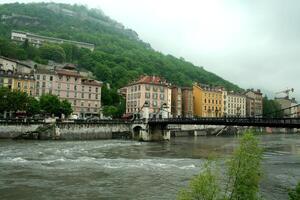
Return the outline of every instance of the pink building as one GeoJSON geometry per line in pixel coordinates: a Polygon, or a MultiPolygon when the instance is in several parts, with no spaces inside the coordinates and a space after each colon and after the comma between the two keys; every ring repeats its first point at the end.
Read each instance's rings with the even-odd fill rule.
{"type": "Polygon", "coordinates": [[[73,111],[78,117],[83,118],[94,115],[99,116],[101,107],[101,89],[102,83],[98,81],[90,79],[81,75],[78,70],[77,72],[74,66],[67,65],[61,69],[53,70],[46,70],[44,69],[36,70],[35,74],[36,82],[36,96],[40,97],[41,95],[46,94],[51,94],[56,95],[62,100],[67,100],[71,103],[73,111]]]}
{"type": "Polygon", "coordinates": [[[149,105],[149,111],[150,115],[154,115],[160,112],[163,105],[166,105],[168,113],[171,113],[171,92],[170,85],[163,79],[159,77],[155,76],[141,76],[138,80],[133,82],[129,84],[125,87],[120,90],[126,91],[126,115],[132,115],[135,113],[139,113],[143,107],[146,101],[149,105]]]}
{"type": "Polygon", "coordinates": [[[101,82],[84,77],[77,71],[71,66],[67,66],[62,69],[56,70],[58,78],[57,85],[58,83],[57,90],[57,95],[62,99],[67,99],[72,105],[73,109],[73,113],[78,115],[81,119],[89,116],[98,115],[99,117],[101,105],[101,88],[102,84],[101,82]]]}

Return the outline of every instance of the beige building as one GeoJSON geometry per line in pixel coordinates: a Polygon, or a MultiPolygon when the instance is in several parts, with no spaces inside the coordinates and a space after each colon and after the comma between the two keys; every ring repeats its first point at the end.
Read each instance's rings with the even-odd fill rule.
{"type": "Polygon", "coordinates": [[[298,117],[298,108],[297,104],[298,104],[295,99],[295,98],[290,99],[286,97],[282,97],[284,98],[275,98],[275,101],[279,103],[281,108],[281,109],[285,109],[283,115],[284,113],[284,117],[291,118],[289,117],[294,118],[298,117]]]}
{"type": "Polygon", "coordinates": [[[179,87],[175,87],[175,86],[171,88],[171,94],[172,92],[171,99],[171,111],[172,117],[181,117],[182,115],[182,89],[179,87]]]}
{"type": "Polygon", "coordinates": [[[182,89],[181,87],[182,93],[182,116],[185,117],[193,117],[193,89],[190,87],[183,87],[182,89]]]}
{"type": "Polygon", "coordinates": [[[28,65],[17,60],[8,58],[1,56],[0,57],[0,69],[4,70],[5,71],[13,71],[13,73],[26,74],[28,74],[32,72],[32,70],[31,66],[28,65]]]}
{"type": "Polygon", "coordinates": [[[229,92],[225,91],[224,94],[224,100],[225,104],[224,109],[224,115],[230,117],[245,117],[246,115],[246,96],[242,94],[236,93],[232,92],[234,91],[229,92]]]}
{"type": "Polygon", "coordinates": [[[261,91],[259,90],[248,89],[245,93],[246,98],[247,96],[246,108],[247,106],[246,115],[248,117],[262,117],[263,109],[263,97],[261,91]]]}
{"type": "Polygon", "coordinates": [[[59,38],[48,37],[26,32],[20,31],[12,31],[11,35],[11,39],[18,42],[23,42],[27,40],[29,40],[27,41],[35,46],[40,47],[42,44],[47,43],[53,43],[58,44],[67,43],[72,44],[80,48],[86,48],[91,50],[92,52],[96,46],[93,44],[82,42],[67,40],[59,38]]]}
{"type": "Polygon", "coordinates": [[[171,113],[171,90],[168,83],[160,77],[156,76],[141,76],[138,80],[133,82],[129,84],[125,87],[119,91],[126,91],[126,114],[127,116],[135,114],[141,112],[146,102],[149,106],[149,111],[150,117],[155,115],[159,115],[160,111],[161,111],[163,106],[168,107],[164,109],[169,113],[171,113]]]}

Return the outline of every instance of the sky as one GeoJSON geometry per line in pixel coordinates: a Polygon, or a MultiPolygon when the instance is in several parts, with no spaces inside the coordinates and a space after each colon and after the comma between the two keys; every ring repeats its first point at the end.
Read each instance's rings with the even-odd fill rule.
{"type": "MultiPolygon", "coordinates": [[[[156,50],[166,54],[171,54],[177,57],[182,57],[198,66],[202,66],[206,69],[244,88],[259,88],[271,97],[277,92],[293,87],[295,91],[292,95],[300,101],[300,18],[300,1],[296,0],[192,0],[93,0],[52,0],[51,2],[68,3],[72,4],[76,3],[85,5],[91,8],[98,8],[111,18],[136,31],[141,39],[150,44],[156,50]]],[[[1,3],[9,3],[16,2],[16,0],[0,0],[1,3]]],[[[40,0],[20,0],[17,2],[40,2],[40,0]]]]}

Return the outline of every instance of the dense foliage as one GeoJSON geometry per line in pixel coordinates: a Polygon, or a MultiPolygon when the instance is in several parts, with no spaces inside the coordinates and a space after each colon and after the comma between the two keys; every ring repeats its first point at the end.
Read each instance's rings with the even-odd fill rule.
{"type": "Polygon", "coordinates": [[[279,103],[274,100],[269,100],[267,96],[266,95],[263,99],[263,116],[266,117],[276,117],[274,118],[279,117],[277,118],[283,117],[284,114],[279,103]]]}
{"type": "Polygon", "coordinates": [[[289,195],[289,199],[292,200],[299,200],[300,198],[300,183],[299,181],[295,188],[291,189],[288,194],[289,195]]]}
{"type": "Polygon", "coordinates": [[[260,199],[259,192],[259,183],[261,176],[261,170],[262,150],[259,146],[258,139],[250,132],[246,132],[240,141],[240,146],[235,151],[232,157],[227,164],[227,177],[220,177],[219,170],[209,163],[205,166],[203,171],[191,181],[189,187],[181,192],[179,195],[179,199],[184,200],[239,200],[245,199],[250,200],[256,200],[260,199]],[[225,184],[225,188],[221,186],[225,184]]]}
{"type": "Polygon", "coordinates": [[[45,95],[41,96],[40,101],[34,98],[27,95],[27,93],[16,90],[12,91],[7,88],[2,87],[0,90],[0,115],[7,115],[4,117],[8,117],[14,115],[18,112],[25,112],[26,116],[44,115],[61,117],[62,115],[69,116],[73,111],[69,102],[65,100],[60,101],[57,96],[51,95],[45,95]]]}
{"type": "Polygon", "coordinates": [[[178,59],[170,55],[165,55],[152,49],[149,44],[142,42],[134,31],[127,29],[121,24],[104,15],[100,10],[94,9],[87,9],[85,6],[48,3],[43,3],[23,4],[16,3],[0,5],[0,20],[0,54],[9,57],[21,59],[32,59],[36,61],[44,63],[48,58],[60,62],[72,62],[77,64],[82,68],[92,71],[98,79],[110,84],[114,88],[118,88],[137,78],[140,74],[160,75],[166,78],[170,82],[182,86],[186,86],[190,85],[195,81],[207,84],[216,85],[222,85],[231,90],[240,90],[237,86],[223,79],[218,76],[192,64],[182,59],[178,59]],[[21,47],[8,41],[12,29],[25,31],[43,35],[79,41],[92,43],[96,45],[95,51],[81,50],[71,45],[65,44],[60,46],[54,45],[46,45],[40,49],[36,49],[31,46],[26,44],[21,47]]]}

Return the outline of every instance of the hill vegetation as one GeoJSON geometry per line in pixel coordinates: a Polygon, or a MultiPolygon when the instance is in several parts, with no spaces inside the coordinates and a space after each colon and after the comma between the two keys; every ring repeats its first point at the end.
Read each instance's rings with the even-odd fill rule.
{"type": "Polygon", "coordinates": [[[140,40],[137,33],[133,30],[127,29],[121,24],[111,19],[100,10],[96,9],[89,9],[84,6],[52,3],[37,3],[23,4],[15,3],[13,4],[4,4],[0,5],[0,55],[21,60],[31,59],[39,63],[47,64],[48,60],[53,60],[57,62],[70,62],[78,65],[79,68],[93,72],[97,79],[110,84],[112,89],[103,88],[103,97],[102,101],[103,105],[112,105],[117,108],[122,100],[117,94],[117,89],[136,79],[142,74],[163,76],[170,83],[180,86],[191,86],[193,82],[200,82],[206,84],[223,86],[229,90],[242,90],[236,85],[227,81],[216,75],[183,59],[179,59],[171,55],[165,55],[152,49],[150,45],[140,40]],[[40,48],[36,48],[30,45],[26,42],[19,44],[10,41],[11,30],[16,30],[34,33],[41,35],[96,44],[93,52],[86,49],[80,49],[75,46],[68,44],[57,45],[51,44],[47,44],[40,48]]]}

